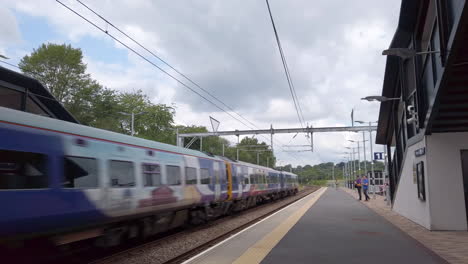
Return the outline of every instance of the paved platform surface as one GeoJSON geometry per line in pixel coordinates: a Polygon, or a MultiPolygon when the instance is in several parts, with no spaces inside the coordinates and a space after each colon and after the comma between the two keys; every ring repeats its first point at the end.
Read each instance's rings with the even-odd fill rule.
{"type": "Polygon", "coordinates": [[[380,263],[447,263],[446,261],[396,227],[379,215],[341,189],[321,189],[241,233],[223,242],[193,258],[185,263],[266,263],[278,264],[309,263],[358,263],[375,262],[380,263]]]}
{"type": "Polygon", "coordinates": [[[358,263],[375,262],[380,264],[389,263],[447,263],[446,261],[431,251],[361,203],[340,189],[328,189],[318,201],[299,221],[273,249],[261,263],[358,263]]]}
{"type": "MultiPolygon", "coordinates": [[[[456,264],[464,264],[468,263],[468,232],[464,231],[431,231],[392,210],[391,206],[387,204],[383,196],[375,195],[375,200],[372,194],[370,202],[361,202],[370,208],[399,228],[404,232],[408,234],[420,242],[451,263],[456,264]]],[[[357,198],[357,191],[346,188],[341,188],[352,196],[357,198]]]]}

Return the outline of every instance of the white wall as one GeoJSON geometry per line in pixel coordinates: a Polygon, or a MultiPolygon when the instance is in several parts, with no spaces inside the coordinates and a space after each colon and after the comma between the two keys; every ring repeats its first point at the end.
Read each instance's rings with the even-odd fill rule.
{"type": "Polygon", "coordinates": [[[407,218],[431,230],[431,223],[429,203],[430,196],[433,195],[428,191],[428,180],[425,181],[426,191],[426,201],[421,201],[418,197],[417,184],[414,183],[413,176],[413,166],[414,162],[424,161],[424,167],[426,178],[427,179],[428,172],[426,164],[426,156],[416,157],[415,158],[414,151],[425,146],[425,139],[409,147],[403,164],[401,176],[393,205],[393,210],[407,218]]]}
{"type": "Polygon", "coordinates": [[[431,230],[467,230],[467,222],[465,206],[461,157],[460,149],[468,149],[468,133],[438,133],[426,137],[427,146],[426,151],[427,161],[425,165],[427,169],[427,179],[428,187],[425,191],[430,194],[429,200],[431,221],[431,230]]]}

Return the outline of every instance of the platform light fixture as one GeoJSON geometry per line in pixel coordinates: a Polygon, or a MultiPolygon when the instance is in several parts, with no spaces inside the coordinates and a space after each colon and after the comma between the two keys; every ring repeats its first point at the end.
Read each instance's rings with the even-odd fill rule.
{"type": "Polygon", "coordinates": [[[419,55],[429,54],[440,53],[440,51],[431,51],[417,52],[413,49],[405,48],[392,48],[382,51],[382,55],[389,56],[396,56],[402,58],[403,60],[411,58],[416,56],[419,55]]]}
{"type": "Polygon", "coordinates": [[[395,100],[399,100],[401,99],[400,97],[396,98],[390,98],[383,96],[367,96],[360,99],[362,100],[366,100],[370,102],[374,101],[383,102],[395,100]]]}

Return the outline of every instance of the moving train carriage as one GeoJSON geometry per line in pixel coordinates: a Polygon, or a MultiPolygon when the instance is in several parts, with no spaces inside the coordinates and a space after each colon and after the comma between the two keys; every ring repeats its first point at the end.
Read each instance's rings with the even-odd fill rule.
{"type": "Polygon", "coordinates": [[[225,159],[197,151],[142,139],[0,107],[0,219],[0,239],[18,239],[41,235],[53,236],[56,243],[61,244],[98,236],[103,245],[117,244],[120,239],[138,236],[148,236],[184,224],[189,220],[196,224],[226,213],[232,209],[232,199],[240,197],[244,199],[270,190],[264,181],[269,174],[279,175],[274,170],[246,163],[226,161],[225,159]],[[238,186],[233,188],[233,174],[238,186]]]}
{"type": "Polygon", "coordinates": [[[298,184],[297,175],[287,172],[282,172],[282,180],[283,188],[297,192],[298,184]]]}

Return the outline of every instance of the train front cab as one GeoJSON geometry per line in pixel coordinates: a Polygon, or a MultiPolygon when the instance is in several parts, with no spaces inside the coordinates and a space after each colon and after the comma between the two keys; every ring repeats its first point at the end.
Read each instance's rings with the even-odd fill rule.
{"type": "Polygon", "coordinates": [[[13,127],[5,124],[0,124],[0,201],[0,240],[24,239],[49,232],[54,232],[63,228],[78,225],[77,219],[93,222],[102,217],[88,201],[82,192],[70,192],[66,194],[61,190],[63,170],[63,146],[60,138],[52,134],[34,132],[26,128],[13,127]],[[78,218],[76,212],[81,212],[78,218]]]}

